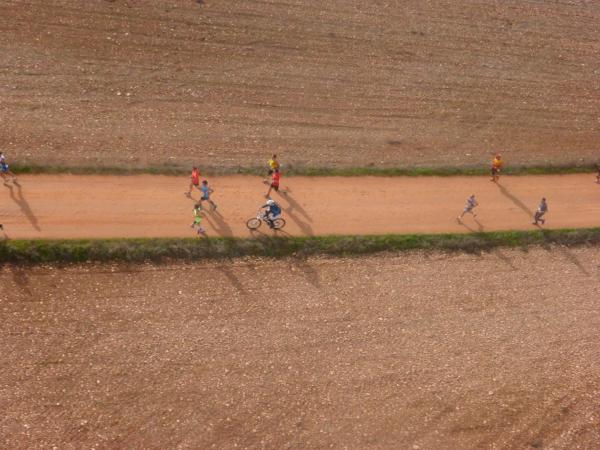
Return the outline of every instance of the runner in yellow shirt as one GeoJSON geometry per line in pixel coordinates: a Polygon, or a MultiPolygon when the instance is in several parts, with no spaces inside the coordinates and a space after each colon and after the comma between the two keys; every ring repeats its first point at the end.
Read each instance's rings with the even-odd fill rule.
{"type": "Polygon", "coordinates": [[[495,182],[499,181],[499,174],[502,168],[504,163],[502,159],[500,154],[496,154],[495,158],[493,159],[491,169],[491,173],[492,177],[490,181],[495,182]]]}
{"type": "Polygon", "coordinates": [[[268,175],[272,175],[275,170],[278,170],[280,167],[279,161],[277,160],[277,156],[278,155],[274,154],[271,159],[268,160],[268,167],[269,165],[268,175]]]}

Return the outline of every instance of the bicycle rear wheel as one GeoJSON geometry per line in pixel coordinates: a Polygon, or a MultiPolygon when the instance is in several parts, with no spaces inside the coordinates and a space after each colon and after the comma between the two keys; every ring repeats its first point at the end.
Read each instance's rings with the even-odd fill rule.
{"type": "Polygon", "coordinates": [[[247,227],[251,230],[254,230],[259,228],[262,222],[257,218],[250,218],[246,223],[247,227]]]}
{"type": "Polygon", "coordinates": [[[280,229],[284,227],[286,223],[286,221],[282,218],[278,218],[273,221],[273,228],[276,229],[280,229]]]}

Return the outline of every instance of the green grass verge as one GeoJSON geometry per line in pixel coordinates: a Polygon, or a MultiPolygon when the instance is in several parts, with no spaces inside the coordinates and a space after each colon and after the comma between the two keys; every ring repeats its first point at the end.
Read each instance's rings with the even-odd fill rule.
{"type": "MultiPolygon", "coordinates": [[[[419,176],[476,176],[489,175],[489,168],[480,166],[446,167],[404,167],[390,168],[368,167],[346,168],[322,167],[311,167],[288,165],[284,168],[285,176],[381,176],[389,177],[404,176],[414,177],[419,176]]],[[[93,166],[69,167],[46,165],[15,164],[10,168],[17,174],[69,174],[92,175],[138,175],[143,174],[188,176],[191,168],[167,164],[159,166],[139,167],[113,167],[93,166]]],[[[559,165],[537,166],[508,166],[502,173],[506,175],[538,175],[561,174],[591,173],[596,171],[595,165],[589,164],[587,165],[559,165]]],[[[210,167],[202,167],[203,174],[208,176],[241,174],[265,176],[266,171],[264,167],[232,167],[228,168],[210,167]]]]}
{"type": "Polygon", "coordinates": [[[200,260],[251,256],[258,257],[278,257],[320,255],[342,256],[361,255],[380,252],[399,252],[416,249],[449,251],[480,252],[499,247],[526,247],[553,244],[572,246],[581,245],[600,245],[600,228],[576,229],[519,231],[510,231],[464,234],[422,234],[363,236],[281,237],[261,238],[257,239],[243,238],[174,239],[170,238],[156,239],[61,240],[7,240],[0,243],[0,263],[19,263],[30,264],[53,263],[77,263],[89,261],[104,262],[143,262],[196,261],[200,260]]]}

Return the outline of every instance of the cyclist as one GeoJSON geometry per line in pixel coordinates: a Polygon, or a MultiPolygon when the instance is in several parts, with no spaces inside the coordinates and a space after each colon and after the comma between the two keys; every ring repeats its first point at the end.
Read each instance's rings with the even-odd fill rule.
{"type": "Polygon", "coordinates": [[[272,199],[268,199],[265,205],[264,205],[259,209],[265,209],[265,220],[270,228],[274,228],[274,220],[280,216],[282,211],[280,206],[272,199]]]}
{"type": "Polygon", "coordinates": [[[4,180],[4,184],[7,184],[7,177],[10,176],[15,184],[19,184],[17,182],[17,178],[14,173],[10,172],[9,166],[6,162],[6,158],[4,154],[0,151],[0,176],[4,180]]]}

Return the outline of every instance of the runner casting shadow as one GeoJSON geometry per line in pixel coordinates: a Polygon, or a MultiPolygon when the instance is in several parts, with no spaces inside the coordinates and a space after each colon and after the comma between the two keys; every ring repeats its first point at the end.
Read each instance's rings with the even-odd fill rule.
{"type": "Polygon", "coordinates": [[[23,214],[25,215],[32,225],[37,231],[42,231],[38,224],[38,220],[32,211],[28,203],[23,195],[22,188],[20,185],[17,185],[17,195],[15,195],[14,188],[12,185],[7,185],[10,192],[11,199],[19,206],[23,214]]]}
{"type": "Polygon", "coordinates": [[[532,210],[517,197],[511,193],[508,189],[501,185],[497,183],[497,185],[501,193],[510,200],[514,204],[527,214],[529,217],[533,217],[534,211],[532,210]]]}

